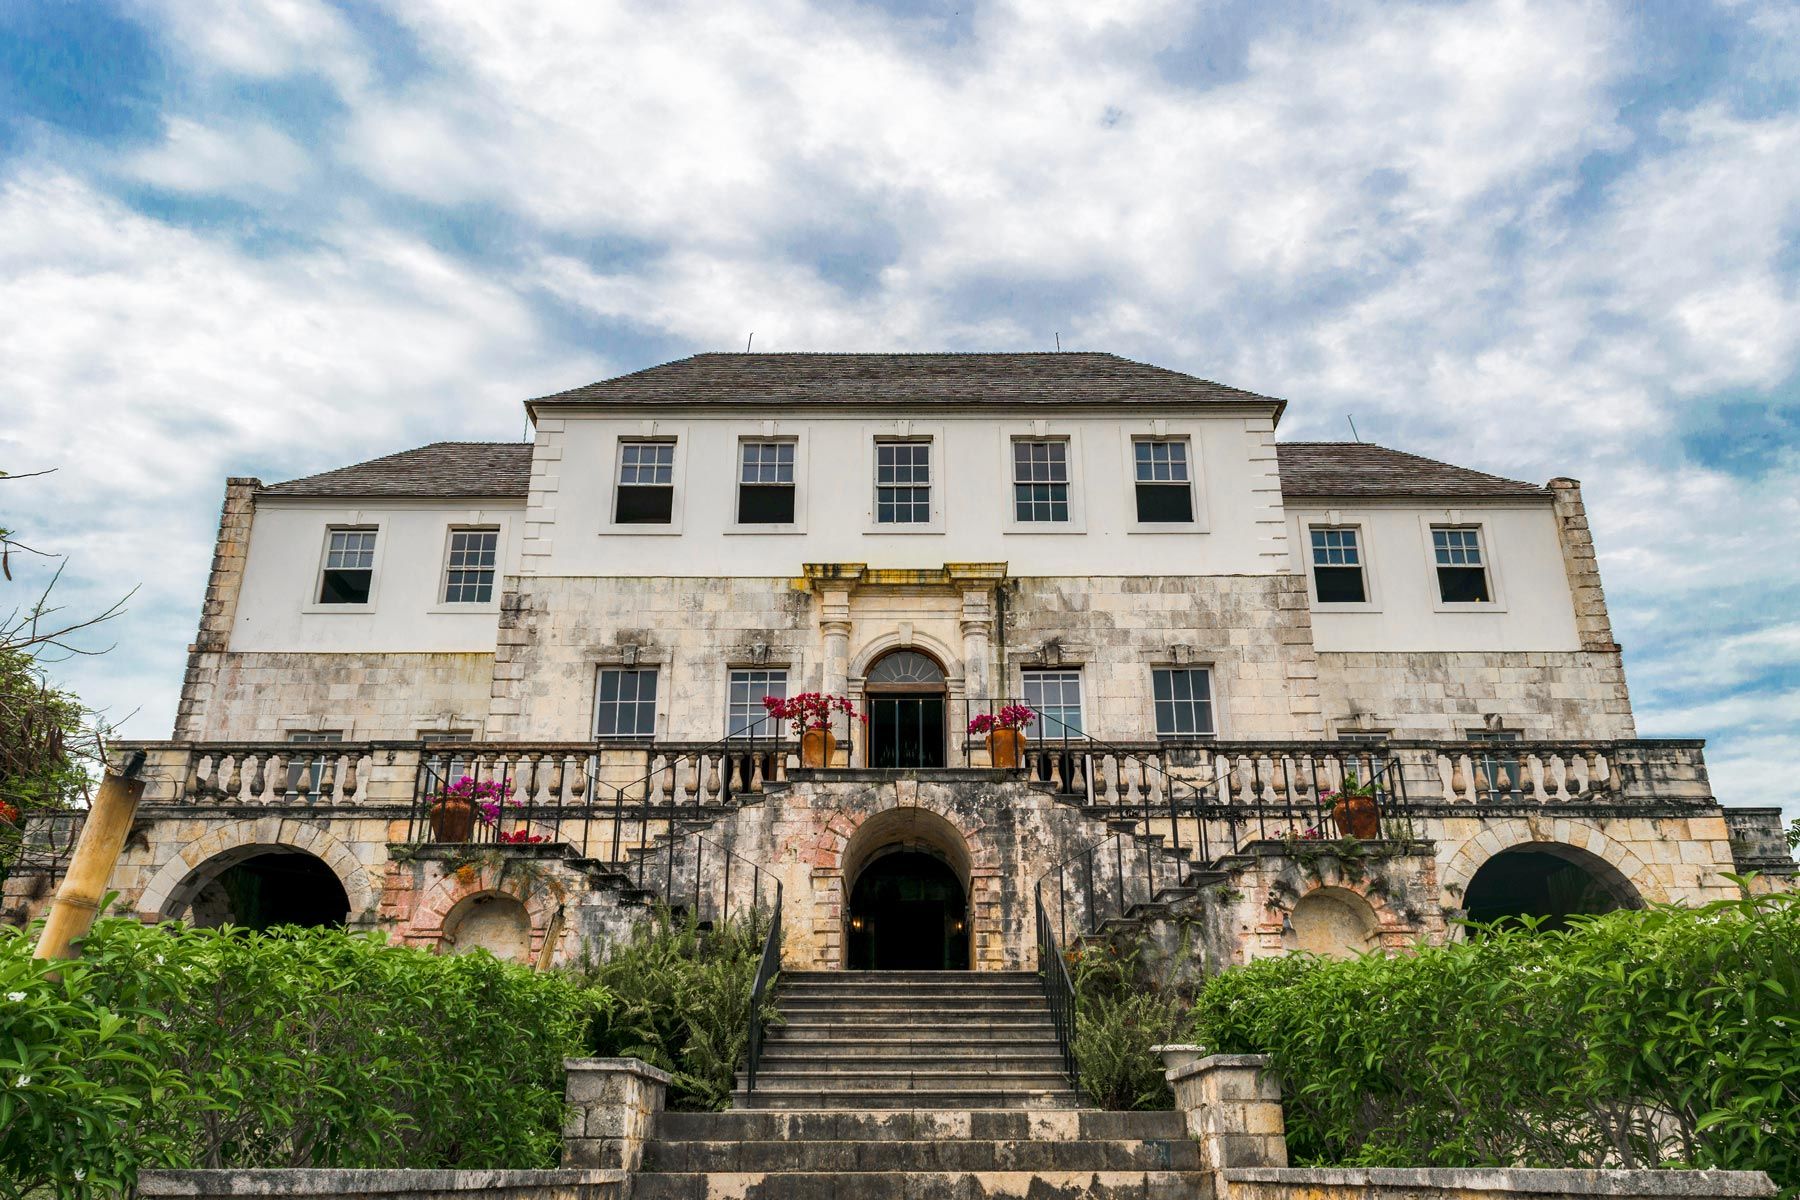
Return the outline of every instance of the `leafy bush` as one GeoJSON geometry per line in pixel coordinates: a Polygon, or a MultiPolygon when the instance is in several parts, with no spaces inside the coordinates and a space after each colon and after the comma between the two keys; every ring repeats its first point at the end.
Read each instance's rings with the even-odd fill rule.
{"type": "Polygon", "coordinates": [[[1573,918],[1567,930],[1494,929],[1467,941],[1399,957],[1327,961],[1302,956],[1262,961],[1218,975],[1206,985],[1194,1010],[1195,1038],[1215,1052],[1267,1052],[1284,1079],[1290,1148],[1297,1162],[1378,1165],[1686,1166],[1765,1170],[1792,1195],[1800,1184],[1800,896],[1782,895],[1573,918]]]}
{"type": "Polygon", "coordinates": [[[564,1108],[562,1058],[579,1052],[590,1016],[605,1007],[605,994],[558,973],[540,973],[478,953],[454,957],[384,945],[378,936],[291,927],[265,934],[102,919],[73,963],[44,964],[30,959],[31,937],[11,932],[0,941],[0,1194],[16,1196],[44,1184],[69,1197],[117,1191],[142,1166],[529,1167],[555,1165],[564,1108]]]}
{"type": "MultiPolygon", "coordinates": [[[[577,970],[579,976],[603,989],[613,1000],[591,1025],[589,1045],[595,1055],[635,1057],[670,1072],[673,1078],[668,1101],[670,1108],[705,1111],[727,1108],[735,1082],[735,1072],[746,1051],[751,996],[767,926],[736,919],[715,930],[702,931],[691,916],[678,919],[663,910],[656,920],[638,926],[631,941],[614,949],[612,956],[600,964],[586,959],[577,970]]],[[[777,1019],[772,1006],[763,1013],[767,1023],[777,1019]]]]}
{"type": "Polygon", "coordinates": [[[1081,1086],[1090,1103],[1106,1109],[1167,1109],[1173,1107],[1173,1096],[1164,1077],[1164,1064],[1150,1047],[1180,1041],[1190,999],[1149,966],[1141,939],[1088,943],[1070,962],[1077,1003],[1074,1049],[1081,1086]]]}

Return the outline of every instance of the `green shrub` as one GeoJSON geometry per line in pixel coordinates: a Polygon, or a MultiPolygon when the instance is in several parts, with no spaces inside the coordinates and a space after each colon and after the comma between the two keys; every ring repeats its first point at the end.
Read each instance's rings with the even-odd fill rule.
{"type": "Polygon", "coordinates": [[[1073,1046],[1081,1087],[1090,1103],[1105,1109],[1169,1109],[1174,1098],[1164,1077],[1164,1064],[1150,1047],[1180,1041],[1190,1000],[1149,965],[1142,940],[1090,942],[1071,961],[1071,976],[1077,999],[1076,1025],[1073,1046]]]}
{"type": "Polygon", "coordinates": [[[580,1052],[591,1015],[604,1007],[604,994],[562,974],[537,972],[478,953],[453,957],[384,945],[379,936],[313,929],[205,930],[104,918],[83,945],[81,959],[52,967],[30,960],[31,938],[16,933],[0,939],[0,1078],[12,1086],[0,1088],[0,1191],[15,1196],[43,1184],[70,1196],[113,1191],[140,1166],[533,1167],[557,1162],[563,1109],[563,1057],[580,1052]]]}
{"type": "Polygon", "coordinates": [[[1298,1163],[1381,1165],[1683,1166],[1765,1170],[1792,1195],[1800,1184],[1800,898],[1791,894],[1574,918],[1567,930],[1492,929],[1466,942],[1396,956],[1330,962],[1302,956],[1262,961],[1218,975],[1204,988],[1194,1011],[1194,1037],[1215,1052],[1267,1052],[1284,1079],[1290,1149],[1298,1163]]]}
{"type": "MultiPolygon", "coordinates": [[[[762,953],[766,925],[736,919],[714,930],[701,930],[691,915],[677,919],[666,911],[635,929],[632,940],[615,948],[606,962],[583,961],[577,975],[605,990],[612,1002],[591,1025],[589,1044],[594,1055],[635,1057],[672,1073],[669,1107],[694,1111],[719,1110],[729,1105],[737,1068],[746,1051],[751,994],[762,953]]],[[[777,1019],[772,1004],[763,1015],[768,1023],[777,1019]]]]}

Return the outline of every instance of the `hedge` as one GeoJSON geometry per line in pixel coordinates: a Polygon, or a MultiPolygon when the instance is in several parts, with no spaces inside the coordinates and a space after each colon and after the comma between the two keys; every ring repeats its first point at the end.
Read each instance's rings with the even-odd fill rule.
{"type": "Polygon", "coordinates": [[[1330,961],[1303,956],[1266,960],[1221,973],[1205,985],[1194,1008],[1193,1037],[1217,1053],[1268,1053],[1283,1079],[1290,1147],[1296,1162],[1311,1164],[1590,1167],[1682,1166],[1765,1170],[1792,1196],[1800,1185],[1800,896],[1784,895],[1575,918],[1567,930],[1491,929],[1465,941],[1399,956],[1330,961]]]}
{"type": "Polygon", "coordinates": [[[563,1057],[581,1053],[591,1016],[609,1004],[605,992],[564,974],[537,972],[478,953],[453,957],[385,945],[377,935],[328,930],[203,930],[113,918],[99,920],[75,962],[48,964],[31,960],[31,935],[12,930],[0,936],[0,1196],[17,1197],[43,1186],[66,1198],[117,1193],[130,1185],[139,1167],[530,1167],[556,1164],[563,1120],[563,1057]]]}

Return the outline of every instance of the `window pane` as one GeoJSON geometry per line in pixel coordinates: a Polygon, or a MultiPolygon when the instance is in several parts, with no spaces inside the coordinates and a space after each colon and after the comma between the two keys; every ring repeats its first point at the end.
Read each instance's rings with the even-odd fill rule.
{"type": "MultiPolygon", "coordinates": [[[[320,797],[322,781],[327,761],[324,754],[304,757],[296,756],[288,759],[286,770],[286,787],[289,794],[315,803],[320,797]],[[301,786],[303,779],[308,786],[303,793],[301,786]]],[[[334,743],[343,741],[342,731],[291,731],[287,740],[294,744],[334,743]]]]}
{"type": "Polygon", "coordinates": [[[739,486],[738,523],[743,524],[793,524],[795,509],[795,489],[791,486],[752,484],[745,483],[739,486]]]}
{"type": "Polygon", "coordinates": [[[1437,571],[1442,601],[1446,603],[1485,603],[1490,601],[1486,572],[1483,567],[1446,567],[1440,566],[1437,571]]]}
{"type": "Polygon", "coordinates": [[[649,737],[654,733],[657,672],[651,669],[635,670],[604,668],[600,671],[597,691],[595,729],[596,736],[649,737]]]}
{"type": "Polygon", "coordinates": [[[1076,670],[1026,670],[1023,675],[1023,696],[1025,703],[1038,712],[1040,719],[1039,736],[1054,739],[1082,733],[1080,675],[1076,670]]]}
{"type": "Polygon", "coordinates": [[[1134,443],[1134,462],[1137,481],[1141,483],[1189,483],[1187,451],[1187,442],[1182,440],[1165,441],[1139,440],[1134,443]]]}
{"type": "Polygon", "coordinates": [[[485,603],[491,600],[496,569],[498,530],[477,530],[452,530],[446,575],[444,603],[485,603]]]}
{"type": "Polygon", "coordinates": [[[1153,671],[1153,686],[1157,730],[1158,736],[1210,735],[1213,731],[1212,705],[1210,691],[1210,671],[1206,668],[1158,668],[1153,671]]]}
{"type": "Polygon", "coordinates": [[[615,524],[669,524],[672,520],[673,487],[629,486],[622,485],[618,488],[615,524]]]}
{"type": "Polygon", "coordinates": [[[323,573],[319,604],[366,604],[369,600],[372,583],[372,572],[368,570],[336,570],[328,569],[323,573]]]}
{"type": "Polygon", "coordinates": [[[1323,603],[1364,603],[1367,599],[1361,567],[1314,567],[1314,576],[1318,602],[1323,603]]]}
{"type": "Polygon", "coordinates": [[[758,738],[781,737],[783,728],[781,723],[767,720],[763,699],[767,696],[786,698],[787,674],[786,669],[739,669],[730,672],[727,737],[748,736],[758,738]]]}
{"type": "Polygon", "coordinates": [[[1136,486],[1137,520],[1141,523],[1191,523],[1193,519],[1192,497],[1189,485],[1140,484],[1136,486]]]}

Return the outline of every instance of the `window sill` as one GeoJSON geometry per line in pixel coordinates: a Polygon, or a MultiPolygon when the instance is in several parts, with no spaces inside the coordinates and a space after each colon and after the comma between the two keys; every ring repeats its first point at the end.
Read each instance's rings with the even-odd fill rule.
{"type": "Polygon", "coordinates": [[[600,529],[599,536],[680,536],[682,531],[679,525],[672,524],[607,524],[600,529]]]}
{"type": "Polygon", "coordinates": [[[1210,531],[1198,522],[1141,523],[1134,522],[1126,525],[1125,532],[1129,534],[1164,535],[1195,535],[1208,533],[1210,531]]]}
{"type": "Polygon", "coordinates": [[[1380,613],[1384,610],[1379,604],[1371,602],[1326,602],[1314,600],[1312,606],[1315,612],[1330,614],[1337,613],[1346,614],[1369,613],[1380,613]]]}
{"type": "Polygon", "coordinates": [[[893,525],[878,525],[865,528],[863,532],[865,536],[900,536],[943,535],[945,531],[941,524],[895,524],[893,525]]]}
{"type": "Polygon", "coordinates": [[[1003,535],[1085,535],[1086,530],[1083,524],[1072,522],[1008,523],[1002,530],[1003,535]]]}
{"type": "Polygon", "coordinates": [[[773,524],[771,525],[731,525],[722,530],[724,536],[800,536],[806,533],[806,529],[794,524],[773,524]]]}
{"type": "Polygon", "coordinates": [[[441,615],[494,615],[499,613],[500,607],[496,602],[483,603],[439,604],[425,609],[428,614],[441,615]]]}
{"type": "Polygon", "coordinates": [[[1507,611],[1505,605],[1499,601],[1477,602],[1449,602],[1441,601],[1434,602],[1433,611],[1439,613],[1470,614],[1503,613],[1507,611]]]}
{"type": "Polygon", "coordinates": [[[300,612],[311,615],[356,615],[369,614],[377,611],[374,603],[360,604],[315,604],[303,605],[300,612]]]}

